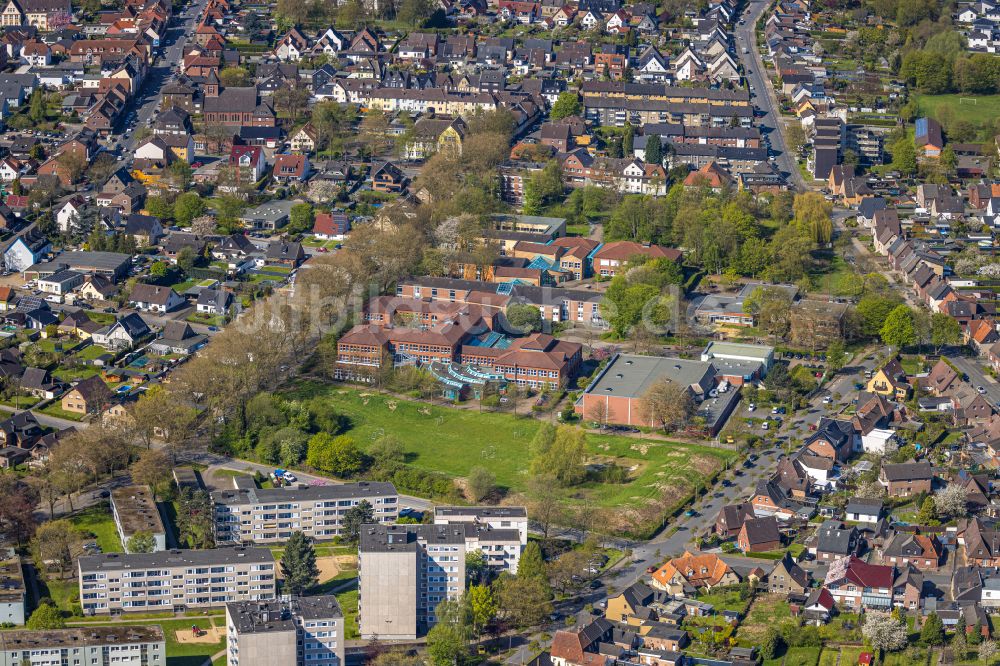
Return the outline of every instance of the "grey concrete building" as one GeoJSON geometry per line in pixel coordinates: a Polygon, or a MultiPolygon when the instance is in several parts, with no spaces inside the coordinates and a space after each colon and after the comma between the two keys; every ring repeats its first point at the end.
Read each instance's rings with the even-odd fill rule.
{"type": "Polygon", "coordinates": [[[266,602],[249,602],[231,603],[226,605],[227,666],[270,666],[274,664],[302,666],[343,666],[345,658],[345,629],[343,613],[334,595],[324,595],[266,602]]]}
{"type": "Polygon", "coordinates": [[[129,553],[129,540],[138,533],[146,533],[152,536],[154,541],[154,552],[166,551],[166,531],[156,503],[153,498],[152,491],[148,486],[134,485],[114,489],[111,494],[111,508],[117,532],[123,547],[129,553]]]}
{"type": "Polygon", "coordinates": [[[273,599],[276,595],[276,563],[269,549],[236,547],[205,550],[173,550],[154,553],[128,554],[110,553],[80,557],[78,563],[80,598],[84,612],[88,614],[116,614],[133,611],[180,610],[224,605],[231,602],[273,599]]]}
{"type": "Polygon", "coordinates": [[[255,543],[260,544],[285,542],[294,531],[303,531],[306,536],[318,540],[329,540],[341,535],[343,516],[354,506],[365,500],[373,506],[375,520],[383,524],[393,524],[398,516],[398,494],[392,483],[372,482],[359,482],[335,485],[277,489],[233,489],[212,493],[215,510],[215,539],[217,544],[255,543]]]}
{"type": "Polygon", "coordinates": [[[436,506],[434,510],[434,525],[444,525],[458,523],[469,523],[486,525],[495,530],[504,529],[518,529],[522,545],[527,545],[528,525],[527,511],[525,507],[513,506],[436,506]]]}
{"type": "Polygon", "coordinates": [[[516,570],[522,548],[518,529],[492,529],[487,525],[466,523],[444,525],[363,525],[359,549],[359,628],[363,639],[413,639],[427,632],[437,621],[435,611],[439,602],[460,597],[465,591],[465,556],[468,551],[481,550],[488,555],[487,560],[499,569],[516,570]]]}
{"type": "Polygon", "coordinates": [[[164,632],[159,625],[144,626],[70,628],[49,630],[21,630],[0,632],[0,666],[50,666],[165,666],[166,661],[164,632]]]}

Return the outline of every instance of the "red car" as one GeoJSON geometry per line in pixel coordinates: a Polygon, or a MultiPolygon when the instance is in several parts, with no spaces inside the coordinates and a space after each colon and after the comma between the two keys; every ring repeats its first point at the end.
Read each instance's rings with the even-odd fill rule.
{"type": "Polygon", "coordinates": [[[654,573],[657,569],[657,567],[655,566],[650,566],[646,568],[646,573],[650,574],[654,573]]]}

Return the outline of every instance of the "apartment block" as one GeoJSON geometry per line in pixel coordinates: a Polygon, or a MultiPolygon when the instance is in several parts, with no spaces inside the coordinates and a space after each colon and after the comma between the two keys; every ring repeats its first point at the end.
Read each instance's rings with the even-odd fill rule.
{"type": "Polygon", "coordinates": [[[128,540],[138,533],[149,533],[155,541],[154,552],[166,551],[166,531],[150,487],[141,485],[133,485],[114,489],[111,494],[111,508],[117,532],[123,546],[128,553],[128,540]]]}
{"type": "Polygon", "coordinates": [[[229,603],[226,607],[227,653],[227,666],[270,666],[274,664],[302,666],[343,666],[345,659],[344,615],[336,598],[333,594],[263,602],[229,603]]]}
{"type": "Polygon", "coordinates": [[[16,625],[24,625],[25,619],[26,589],[21,559],[17,555],[12,547],[4,551],[4,558],[0,563],[0,623],[16,625]]]}
{"type": "Polygon", "coordinates": [[[523,546],[527,544],[528,530],[528,520],[526,508],[517,506],[436,506],[434,510],[434,525],[465,524],[487,525],[491,530],[505,530],[516,529],[519,534],[520,541],[523,546]]]}
{"type": "Polygon", "coordinates": [[[467,551],[482,550],[490,563],[498,569],[516,572],[522,546],[518,529],[491,529],[488,525],[463,522],[444,525],[363,525],[359,550],[359,625],[362,638],[383,640],[413,639],[425,633],[436,623],[435,607],[443,601],[460,597],[465,591],[465,558],[467,551]]]}
{"type": "Polygon", "coordinates": [[[141,626],[72,628],[34,631],[24,630],[0,632],[0,666],[106,666],[165,666],[166,661],[164,632],[159,625],[141,626]]]}
{"type": "Polygon", "coordinates": [[[276,595],[276,564],[270,549],[236,547],[205,550],[173,550],[154,553],[121,554],[113,553],[80,557],[78,562],[80,597],[84,612],[88,614],[118,614],[131,611],[164,610],[182,611],[186,609],[219,606],[234,602],[273,599],[276,595]]]}
{"type": "Polygon", "coordinates": [[[335,485],[277,489],[246,488],[221,491],[212,494],[215,510],[215,538],[218,545],[248,543],[264,544],[285,542],[294,531],[302,531],[306,536],[318,540],[330,540],[342,534],[342,519],[347,512],[362,501],[367,501],[374,509],[375,520],[383,524],[393,524],[398,516],[398,494],[392,483],[370,482],[359,482],[335,485]]]}

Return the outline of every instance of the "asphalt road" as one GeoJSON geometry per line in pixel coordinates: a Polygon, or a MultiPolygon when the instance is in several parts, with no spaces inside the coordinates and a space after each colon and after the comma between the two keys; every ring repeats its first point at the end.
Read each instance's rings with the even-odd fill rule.
{"type": "Polygon", "coordinates": [[[965,356],[953,355],[949,355],[948,359],[955,367],[968,375],[970,384],[974,387],[983,387],[986,391],[985,395],[992,405],[1000,405],[1000,385],[991,377],[985,372],[982,359],[973,358],[965,356]]]}
{"type": "Polygon", "coordinates": [[[182,62],[184,46],[196,28],[197,22],[203,11],[207,0],[197,0],[186,7],[194,9],[188,12],[186,19],[182,19],[180,14],[175,14],[173,24],[167,31],[161,47],[165,53],[150,70],[131,109],[136,113],[137,119],[132,129],[125,128],[125,139],[121,146],[121,153],[127,163],[131,163],[136,142],[134,128],[145,126],[155,115],[160,105],[163,85],[170,79],[174,66],[182,62]]]}
{"type": "Polygon", "coordinates": [[[751,96],[752,102],[763,114],[756,119],[762,134],[770,141],[772,161],[780,172],[788,178],[799,191],[807,188],[794,156],[788,152],[783,133],[783,127],[778,111],[779,107],[771,85],[764,75],[765,68],[756,43],[755,26],[758,19],[771,4],[765,0],[750,0],[742,17],[743,24],[737,24],[734,34],[737,55],[744,67],[744,75],[753,89],[751,96]]]}

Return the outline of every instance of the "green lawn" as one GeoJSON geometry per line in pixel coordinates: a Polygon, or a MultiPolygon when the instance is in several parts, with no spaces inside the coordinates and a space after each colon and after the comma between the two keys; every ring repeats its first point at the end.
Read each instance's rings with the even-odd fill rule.
{"type": "MultiPolygon", "coordinates": [[[[403,445],[412,466],[462,478],[475,466],[486,466],[495,474],[498,484],[514,491],[522,491],[526,486],[530,442],[540,425],[540,421],[498,413],[487,413],[438,406],[337,386],[304,383],[291,392],[290,397],[317,397],[326,402],[332,411],[347,418],[351,424],[348,433],[363,448],[384,435],[393,434],[403,445]]],[[[638,525],[662,517],[662,513],[723,466],[727,457],[734,457],[734,452],[697,445],[647,440],[607,435],[587,435],[590,462],[615,463],[629,470],[628,482],[620,484],[588,482],[574,489],[573,499],[605,509],[628,507],[627,511],[608,511],[608,520],[621,520],[623,525],[605,524],[610,529],[638,525]]]]}
{"type": "Polygon", "coordinates": [[[6,398],[0,400],[0,405],[6,406],[16,409],[25,409],[38,402],[39,399],[26,392],[21,392],[6,398]]]}
{"type": "Polygon", "coordinates": [[[188,322],[220,327],[225,324],[225,317],[221,315],[211,315],[203,313],[194,313],[185,318],[188,322]]]}
{"type": "Polygon", "coordinates": [[[839,255],[833,255],[822,271],[818,271],[810,275],[814,292],[839,296],[853,296],[857,294],[857,289],[860,285],[858,272],[839,255]]]}
{"type": "Polygon", "coordinates": [[[794,648],[788,648],[786,652],[784,666],[816,666],[819,659],[821,647],[796,647],[794,648]]]}
{"type": "Polygon", "coordinates": [[[81,532],[95,534],[94,538],[105,553],[112,552],[123,552],[123,548],[117,533],[109,507],[101,505],[89,508],[72,516],[70,520],[81,532]]]}
{"type": "MultiPolygon", "coordinates": [[[[38,411],[54,417],[77,421],[82,421],[84,415],[62,409],[61,403],[57,400],[38,411]]],[[[63,376],[57,371],[56,376],[63,378],[63,376]]]]}
{"type": "Polygon", "coordinates": [[[956,121],[961,120],[970,122],[978,126],[986,120],[1000,115],[1000,95],[914,95],[920,114],[939,118],[942,109],[950,108],[956,121]],[[975,102],[969,101],[974,98],[975,102]]]}
{"type": "Polygon", "coordinates": [[[351,590],[338,594],[337,598],[343,612],[345,621],[345,639],[349,640],[356,639],[360,637],[358,622],[358,590],[355,585],[351,590]]]}
{"type": "Polygon", "coordinates": [[[719,612],[726,610],[734,610],[742,612],[746,609],[747,601],[740,599],[740,595],[738,589],[722,589],[711,593],[699,595],[696,599],[701,602],[710,604],[719,612]]]}
{"type": "Polygon", "coordinates": [[[98,345],[91,344],[74,355],[75,357],[85,361],[91,361],[110,352],[108,350],[98,345]]]}
{"type": "Polygon", "coordinates": [[[47,597],[53,600],[58,608],[68,615],[72,612],[72,605],[79,602],[79,587],[77,578],[71,576],[69,579],[57,580],[53,578],[44,580],[39,580],[40,593],[43,598],[47,597]]]}

